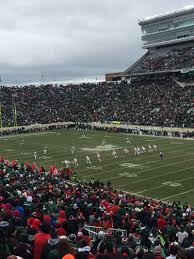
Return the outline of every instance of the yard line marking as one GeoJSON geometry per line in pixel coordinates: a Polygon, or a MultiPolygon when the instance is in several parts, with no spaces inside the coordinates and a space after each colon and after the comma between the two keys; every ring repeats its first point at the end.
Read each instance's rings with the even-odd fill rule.
{"type": "MultiPolygon", "coordinates": [[[[145,189],[139,192],[136,193],[140,194],[151,190],[163,188],[164,186],[165,185],[160,185],[152,188],[146,189],[145,189]]],[[[177,181],[174,182],[178,183],[186,181],[194,178],[194,176],[192,177],[185,178],[177,181]]],[[[186,168],[185,171],[187,170],[186,168]]]]}
{"type": "MultiPolygon", "coordinates": [[[[181,149],[181,151],[170,152],[167,153],[170,154],[179,153],[181,152],[181,155],[179,156],[167,157],[169,158],[165,159],[165,161],[168,160],[179,157],[181,157],[185,156],[189,154],[194,154],[194,153],[187,153],[185,152],[182,156],[182,154],[184,150],[185,149],[181,149]]],[[[139,159],[140,161],[142,157],[143,159],[143,156],[139,157],[135,157],[134,155],[131,155],[128,157],[133,159],[130,162],[136,163],[134,162],[138,161],[139,163],[139,159]]],[[[142,166],[146,164],[158,163],[158,160],[157,160],[150,162],[151,161],[146,162],[143,164],[142,165],[142,166]]],[[[158,156],[157,157],[160,155],[157,153],[158,154],[154,153],[156,154],[149,156],[149,158],[152,157],[158,156]]],[[[112,161],[116,160],[113,158],[109,158],[111,159],[107,159],[104,161],[112,161]]],[[[122,155],[124,156],[120,156],[119,158],[123,158],[126,157],[126,158],[129,156],[122,155]]],[[[108,166],[113,164],[106,164],[103,166],[108,166]]],[[[109,172],[115,171],[114,169],[109,172]]],[[[88,171],[88,169],[84,170],[87,171],[88,171]]],[[[190,147],[193,148],[193,146],[190,147]]],[[[186,151],[189,149],[185,150],[186,151]]],[[[92,176],[91,174],[90,176],[92,176]]]]}
{"type": "MultiPolygon", "coordinates": [[[[153,179],[167,175],[174,174],[176,172],[178,172],[186,170],[185,168],[175,171],[172,171],[167,173],[154,176],[150,177],[145,178],[147,179],[142,179],[131,183],[134,183],[132,184],[142,182],[152,179],[153,179]]],[[[193,159],[189,160],[185,160],[184,162],[187,162],[193,160],[193,159]]],[[[194,167],[188,167],[190,168],[186,168],[189,169],[194,168],[194,167]]],[[[126,185],[128,184],[125,184],[125,185],[121,185],[122,187],[126,185]]]]}
{"type": "Polygon", "coordinates": [[[175,197],[186,194],[187,193],[193,192],[194,190],[194,189],[190,189],[190,190],[176,194],[166,197],[162,198],[163,201],[164,199],[164,201],[169,199],[170,198],[175,197]]]}
{"type": "MultiPolygon", "coordinates": [[[[180,161],[181,162],[170,163],[172,164],[166,164],[162,166],[152,168],[140,171],[135,172],[138,174],[140,173],[140,174],[148,171],[152,171],[156,169],[162,168],[174,165],[179,164],[186,162],[193,161],[193,157],[192,159],[180,161]]],[[[124,169],[122,168],[120,169],[116,168],[111,170],[106,170],[106,171],[102,169],[103,171],[103,172],[96,174],[91,174],[84,177],[89,177],[103,174],[109,172],[120,171],[124,169]]],[[[136,183],[140,182],[145,181],[148,179],[153,179],[148,177],[145,179],[138,180],[134,182],[131,183],[136,183]]],[[[111,179],[115,179],[123,177],[124,176],[118,176],[114,178],[112,178],[111,179]]],[[[105,180],[110,178],[109,176],[109,178],[105,178],[105,180]]],[[[128,185],[129,184],[126,184],[122,186],[128,185]]],[[[155,178],[155,176],[152,177],[155,178]]],[[[157,175],[156,179],[158,177],[157,175]]],[[[164,173],[163,175],[165,175],[164,173]]]]}

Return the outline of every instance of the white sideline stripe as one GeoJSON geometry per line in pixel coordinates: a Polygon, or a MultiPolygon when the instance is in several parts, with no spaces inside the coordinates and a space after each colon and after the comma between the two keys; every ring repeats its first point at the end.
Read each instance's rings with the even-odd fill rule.
{"type": "MultiPolygon", "coordinates": [[[[145,189],[139,192],[136,193],[140,194],[151,190],[162,188],[164,187],[164,185],[160,185],[152,188],[146,189],[145,189]]],[[[177,181],[173,181],[176,183],[178,183],[186,181],[194,178],[194,176],[192,177],[185,178],[177,181]]],[[[185,171],[189,169],[187,168],[186,168],[185,171]]]]}
{"type": "MultiPolygon", "coordinates": [[[[147,179],[143,179],[138,181],[132,182],[133,184],[136,183],[143,182],[148,180],[153,179],[160,177],[166,176],[167,175],[174,174],[174,173],[186,170],[185,168],[175,171],[172,171],[167,173],[154,176],[146,178],[147,179]]],[[[189,160],[185,160],[184,162],[187,162],[193,160],[193,159],[189,160]]],[[[189,169],[194,168],[194,167],[188,167],[190,168],[186,168],[189,169]]],[[[124,185],[120,185],[123,186],[128,185],[126,184],[124,185]]]]}
{"type": "MultiPolygon", "coordinates": [[[[114,188],[114,190],[127,194],[137,196],[138,197],[147,199],[152,200],[159,202],[164,201],[161,199],[159,199],[143,195],[139,195],[138,193],[127,191],[119,189],[115,188],[117,189],[114,188]]],[[[168,202],[163,202],[166,203],[168,202]]]]}
{"type": "Polygon", "coordinates": [[[194,190],[194,189],[190,189],[190,190],[176,194],[166,197],[162,198],[162,200],[166,200],[170,198],[178,196],[183,195],[187,193],[193,192],[194,190]]]}

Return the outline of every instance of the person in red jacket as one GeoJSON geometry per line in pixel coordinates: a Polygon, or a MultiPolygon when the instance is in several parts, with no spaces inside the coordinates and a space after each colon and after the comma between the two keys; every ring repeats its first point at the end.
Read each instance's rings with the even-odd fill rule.
{"type": "Polygon", "coordinates": [[[165,219],[161,214],[157,220],[157,223],[158,227],[160,230],[164,228],[166,224],[166,220],[165,219]]]}
{"type": "Polygon", "coordinates": [[[62,224],[63,223],[66,221],[65,215],[65,211],[64,210],[60,210],[59,212],[59,216],[57,220],[58,221],[62,224]]]}
{"type": "Polygon", "coordinates": [[[42,252],[42,250],[44,246],[47,242],[50,237],[50,227],[47,223],[43,223],[40,228],[40,232],[39,232],[35,235],[34,246],[34,259],[40,259],[40,256],[42,252]]]}

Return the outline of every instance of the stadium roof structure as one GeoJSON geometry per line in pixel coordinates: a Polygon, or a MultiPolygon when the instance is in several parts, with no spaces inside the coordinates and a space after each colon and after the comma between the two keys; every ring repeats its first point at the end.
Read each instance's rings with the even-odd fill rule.
{"type": "Polygon", "coordinates": [[[183,8],[167,12],[163,13],[164,14],[155,15],[148,17],[144,18],[141,20],[139,20],[138,24],[141,25],[142,25],[153,22],[164,20],[167,18],[174,18],[184,14],[189,14],[194,12],[194,5],[190,5],[183,7],[183,8]]]}
{"type": "Polygon", "coordinates": [[[143,64],[145,60],[147,60],[159,57],[163,57],[168,56],[172,49],[177,49],[181,50],[185,48],[193,48],[194,44],[194,6],[190,5],[180,9],[175,10],[158,15],[147,17],[138,22],[141,27],[142,35],[143,49],[147,49],[147,52],[138,60],[128,68],[122,73],[106,74],[106,80],[109,81],[120,80],[128,78],[132,76],[144,75],[151,75],[173,73],[190,73],[194,74],[194,61],[191,65],[191,61],[187,67],[186,63],[180,67],[177,66],[166,68],[165,65],[163,71],[162,68],[152,69],[145,71],[141,70],[141,64],[143,64]]]}

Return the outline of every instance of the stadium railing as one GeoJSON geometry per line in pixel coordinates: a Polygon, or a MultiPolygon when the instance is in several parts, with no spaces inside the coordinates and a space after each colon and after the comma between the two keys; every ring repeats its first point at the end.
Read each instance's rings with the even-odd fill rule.
{"type": "MultiPolygon", "coordinates": [[[[93,242],[95,240],[98,233],[98,232],[102,231],[106,232],[106,230],[102,227],[91,226],[85,225],[84,228],[85,229],[88,231],[89,235],[93,242]]],[[[123,229],[119,229],[109,228],[108,231],[109,229],[112,233],[114,235],[119,232],[120,232],[122,237],[127,237],[127,231],[123,229]]]]}

